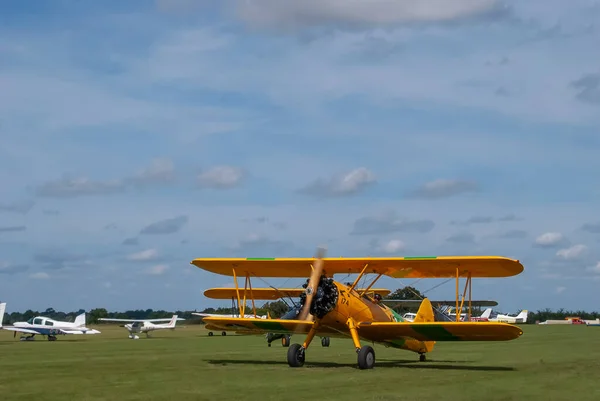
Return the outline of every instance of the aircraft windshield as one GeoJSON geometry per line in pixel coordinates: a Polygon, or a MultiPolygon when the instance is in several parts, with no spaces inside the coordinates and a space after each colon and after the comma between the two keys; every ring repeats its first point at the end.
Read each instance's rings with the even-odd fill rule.
{"type": "Polygon", "coordinates": [[[33,318],[31,318],[28,320],[27,321],[28,324],[33,324],[33,318]]]}

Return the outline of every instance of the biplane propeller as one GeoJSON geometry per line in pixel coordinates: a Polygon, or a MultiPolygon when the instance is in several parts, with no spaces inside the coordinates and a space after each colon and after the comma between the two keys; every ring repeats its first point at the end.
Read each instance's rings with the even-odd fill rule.
{"type": "Polygon", "coordinates": [[[375,363],[375,352],[372,346],[361,344],[361,340],[418,353],[420,362],[426,360],[425,354],[432,351],[436,341],[503,341],[516,339],[523,334],[519,327],[504,323],[473,322],[447,321],[435,322],[433,306],[427,298],[423,299],[413,322],[406,321],[398,314],[375,297],[369,296],[369,290],[382,275],[397,278],[456,278],[456,306],[458,311],[464,307],[466,290],[469,289],[469,317],[471,306],[471,283],[473,277],[504,277],[513,276],[524,271],[520,261],[497,256],[398,257],[388,258],[325,258],[325,250],[320,248],[314,258],[216,258],[194,259],[191,263],[205,270],[234,277],[239,305],[241,306],[241,291],[237,284],[237,276],[245,275],[246,283],[243,290],[244,308],[248,289],[252,295],[251,277],[305,277],[304,291],[300,296],[300,311],[296,319],[255,319],[224,317],[208,317],[204,319],[207,329],[233,331],[250,334],[278,333],[283,334],[307,334],[303,344],[291,344],[286,355],[290,367],[304,366],[307,350],[315,336],[350,338],[357,353],[357,360],[359,369],[372,369],[375,363]],[[353,283],[343,284],[332,279],[335,274],[359,274],[353,283]],[[377,275],[365,289],[357,290],[356,286],[366,273],[377,275]],[[459,282],[461,277],[466,279],[462,299],[459,303],[459,282]]]}

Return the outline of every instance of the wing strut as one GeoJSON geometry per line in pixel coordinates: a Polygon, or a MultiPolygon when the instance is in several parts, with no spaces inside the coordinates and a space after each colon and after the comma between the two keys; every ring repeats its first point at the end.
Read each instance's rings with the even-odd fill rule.
{"type": "Polygon", "coordinates": [[[460,295],[459,289],[460,273],[458,266],[456,269],[456,296],[455,300],[456,306],[456,322],[459,322],[466,295],[468,289],[468,310],[467,314],[468,318],[467,322],[471,320],[472,310],[472,277],[471,272],[467,272],[467,277],[462,295],[462,298],[460,295]],[[458,299],[461,298],[460,304],[458,299]]]}

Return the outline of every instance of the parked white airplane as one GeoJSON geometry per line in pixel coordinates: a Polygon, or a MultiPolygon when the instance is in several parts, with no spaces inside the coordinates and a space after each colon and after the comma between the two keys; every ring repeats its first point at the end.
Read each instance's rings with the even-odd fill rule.
{"type": "MultiPolygon", "coordinates": [[[[492,313],[492,308],[486,308],[480,316],[473,316],[471,317],[471,321],[491,321],[490,317],[492,313]]],[[[454,320],[456,319],[456,313],[451,313],[452,307],[450,307],[446,313],[449,316],[454,320]]],[[[461,313],[460,318],[461,321],[465,321],[468,317],[467,313],[461,313]]]]}
{"type": "MultiPolygon", "coordinates": [[[[193,315],[195,315],[203,317],[225,317],[223,316],[229,317],[230,315],[228,314],[217,314],[192,312],[193,315]]],[[[244,314],[243,317],[248,319],[253,318],[263,319],[267,319],[269,317],[266,315],[256,315],[256,316],[252,314],[244,314]]],[[[239,314],[231,314],[232,317],[237,318],[241,317],[240,316],[239,314]]],[[[208,335],[213,337],[213,332],[209,331],[208,335]]],[[[226,337],[226,332],[222,331],[221,335],[226,337]]]]}
{"type": "Polygon", "coordinates": [[[499,314],[493,317],[490,317],[488,320],[492,322],[500,322],[512,324],[519,323],[526,323],[527,321],[528,311],[526,310],[522,310],[519,314],[515,316],[499,314]]]}
{"type": "Polygon", "coordinates": [[[174,330],[176,326],[176,320],[186,320],[175,315],[171,318],[149,319],[127,319],[105,318],[100,318],[99,321],[120,322],[128,323],[123,326],[129,331],[129,339],[139,339],[139,336],[134,333],[145,333],[148,339],[150,336],[150,332],[157,330],[169,329],[174,330]],[[155,324],[155,322],[163,322],[168,321],[166,324],[155,324]]]}
{"type": "Polygon", "coordinates": [[[57,340],[56,335],[79,334],[100,334],[100,331],[85,327],[85,313],[80,314],[75,318],[75,322],[70,322],[58,321],[45,317],[40,316],[34,317],[25,322],[17,322],[12,326],[2,326],[2,321],[4,314],[6,303],[0,304],[0,328],[14,332],[14,337],[19,332],[29,334],[28,336],[22,335],[20,338],[21,341],[29,341],[34,340],[35,334],[39,335],[46,336],[49,341],[53,341],[57,340]]]}

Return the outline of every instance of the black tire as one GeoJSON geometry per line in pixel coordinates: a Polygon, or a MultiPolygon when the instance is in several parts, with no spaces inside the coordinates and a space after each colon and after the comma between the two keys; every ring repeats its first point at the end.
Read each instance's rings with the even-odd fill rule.
{"type": "Polygon", "coordinates": [[[321,343],[322,347],[329,347],[330,343],[330,338],[328,337],[324,337],[321,339],[321,343]]]}
{"type": "Polygon", "coordinates": [[[226,332],[224,331],[222,331],[221,335],[224,336],[226,336],[226,332]]]}
{"type": "Polygon", "coordinates": [[[358,365],[359,369],[373,369],[375,362],[375,354],[373,348],[369,346],[364,346],[359,349],[358,355],[358,365]]]}
{"type": "Polygon", "coordinates": [[[288,365],[291,367],[303,367],[305,360],[305,351],[300,344],[293,344],[289,347],[287,355],[288,365]]]}
{"type": "Polygon", "coordinates": [[[425,362],[426,360],[426,355],[424,354],[420,354],[419,357],[419,361],[421,362],[425,362]]]}
{"type": "Polygon", "coordinates": [[[282,338],[282,346],[284,347],[288,347],[290,346],[291,338],[290,336],[286,335],[285,334],[282,338]]]}
{"type": "Polygon", "coordinates": [[[213,332],[212,331],[208,333],[208,336],[213,336],[213,332]]]}

